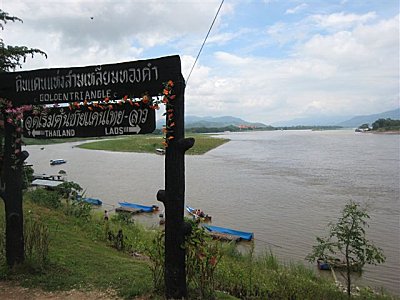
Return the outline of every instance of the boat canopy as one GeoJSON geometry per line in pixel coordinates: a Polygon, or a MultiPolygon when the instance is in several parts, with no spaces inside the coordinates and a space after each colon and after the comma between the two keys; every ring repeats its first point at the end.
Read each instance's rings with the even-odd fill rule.
{"type": "Polygon", "coordinates": [[[121,207],[126,207],[141,210],[144,212],[153,212],[155,210],[155,206],[146,206],[132,203],[126,202],[118,202],[121,207]]]}
{"type": "Polygon", "coordinates": [[[99,199],[87,197],[88,198],[81,198],[81,200],[87,203],[95,205],[102,205],[102,201],[99,199]]]}
{"type": "Polygon", "coordinates": [[[250,241],[252,240],[254,235],[250,232],[246,232],[234,230],[232,229],[214,226],[208,225],[206,225],[202,226],[211,232],[213,232],[237,236],[244,240],[250,241]]]}

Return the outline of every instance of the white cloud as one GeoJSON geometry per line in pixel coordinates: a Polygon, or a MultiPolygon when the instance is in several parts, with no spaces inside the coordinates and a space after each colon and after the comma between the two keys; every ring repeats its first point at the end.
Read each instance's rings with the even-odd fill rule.
{"type": "Polygon", "coordinates": [[[295,14],[303,10],[309,6],[305,3],[303,3],[293,8],[289,9],[286,10],[285,14],[295,14]]]}
{"type": "Polygon", "coordinates": [[[358,15],[353,13],[347,14],[343,12],[338,13],[334,13],[329,15],[315,15],[309,18],[313,21],[319,26],[323,28],[338,30],[345,29],[353,27],[357,25],[363,24],[375,19],[377,16],[375,12],[369,12],[362,15],[358,15]]]}
{"type": "Polygon", "coordinates": [[[316,34],[310,37],[303,43],[297,44],[292,57],[273,59],[233,55],[227,52],[216,52],[215,57],[219,64],[208,70],[206,78],[198,78],[197,87],[188,89],[189,111],[193,113],[195,111],[201,112],[201,107],[209,108],[205,114],[212,112],[217,115],[225,115],[227,110],[236,112],[235,115],[251,120],[269,123],[279,120],[309,115],[340,115],[365,114],[393,109],[399,102],[398,81],[399,73],[398,17],[366,25],[359,25],[349,31],[339,31],[332,34],[316,34]],[[213,74],[217,70],[230,70],[221,77],[213,74]]]}

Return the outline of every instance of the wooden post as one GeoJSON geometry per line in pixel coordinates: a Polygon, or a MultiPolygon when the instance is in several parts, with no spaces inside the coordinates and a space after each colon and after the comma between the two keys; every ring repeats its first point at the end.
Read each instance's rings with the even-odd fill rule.
{"type": "Polygon", "coordinates": [[[26,151],[16,154],[15,150],[21,150],[20,144],[16,145],[15,140],[20,137],[20,133],[17,133],[14,125],[5,122],[5,130],[4,169],[4,173],[5,190],[2,196],[5,204],[6,228],[6,258],[8,266],[12,267],[16,264],[24,262],[24,246],[23,223],[22,194],[22,168],[23,160],[27,158],[28,155],[26,151]]]}
{"type": "Polygon", "coordinates": [[[166,149],[165,166],[165,190],[160,190],[157,195],[157,199],[165,204],[165,284],[166,290],[165,295],[167,299],[181,299],[187,297],[185,258],[185,251],[182,246],[184,241],[187,230],[184,223],[185,187],[185,171],[184,158],[185,152],[193,146],[194,142],[194,138],[184,139],[184,95],[185,85],[183,77],[180,82],[175,82],[174,91],[176,97],[173,102],[174,116],[174,121],[175,125],[172,133],[167,133],[167,139],[170,135],[174,137],[170,142],[166,149]]]}

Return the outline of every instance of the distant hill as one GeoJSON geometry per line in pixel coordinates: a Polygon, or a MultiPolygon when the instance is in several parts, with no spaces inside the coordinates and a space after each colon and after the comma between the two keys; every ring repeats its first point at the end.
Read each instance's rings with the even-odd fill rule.
{"type": "Polygon", "coordinates": [[[290,126],[338,126],[350,128],[354,128],[366,123],[370,125],[374,122],[380,118],[400,119],[400,108],[376,114],[357,116],[332,116],[322,115],[318,117],[303,118],[299,118],[291,120],[284,121],[280,121],[270,124],[275,127],[290,126]]]}
{"type": "Polygon", "coordinates": [[[350,128],[358,127],[363,124],[368,124],[371,126],[373,122],[374,122],[379,119],[385,119],[389,118],[395,120],[399,120],[400,118],[400,108],[392,110],[376,114],[357,116],[354,117],[350,119],[336,124],[336,125],[346,127],[352,127],[350,128]]]}
{"type": "MultiPolygon", "coordinates": [[[[255,123],[249,122],[239,118],[230,116],[214,117],[208,116],[204,117],[200,117],[191,115],[187,115],[185,118],[185,128],[196,128],[200,127],[211,128],[217,128],[231,126],[231,125],[238,126],[240,125],[253,126],[260,128],[269,127],[262,123],[255,123]]],[[[165,120],[157,120],[157,128],[161,128],[164,123],[165,125],[165,120]]]]}
{"type": "Polygon", "coordinates": [[[318,117],[301,118],[291,119],[293,120],[281,121],[275,122],[271,124],[272,126],[277,127],[310,126],[332,126],[349,119],[352,116],[326,116],[322,115],[318,117]]]}

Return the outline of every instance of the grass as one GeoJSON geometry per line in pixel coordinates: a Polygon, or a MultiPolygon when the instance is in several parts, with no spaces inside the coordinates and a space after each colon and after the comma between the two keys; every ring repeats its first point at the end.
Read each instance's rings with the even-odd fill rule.
{"type": "Polygon", "coordinates": [[[64,138],[46,139],[26,138],[24,136],[23,140],[24,144],[29,145],[43,145],[56,144],[63,143],[80,141],[91,140],[99,140],[107,138],[106,137],[102,137],[82,138],[64,138]]]}
{"type": "MultiPolygon", "coordinates": [[[[45,139],[23,138],[25,145],[43,145],[81,141],[91,141],[77,146],[85,149],[124,152],[154,153],[157,148],[162,148],[163,136],[155,134],[148,134],[146,135],[132,135],[120,137],[108,137],[86,138],[71,138],[49,139],[45,139]]],[[[188,155],[201,155],[229,141],[230,139],[218,138],[205,134],[191,134],[187,136],[195,138],[195,146],[186,152],[188,155]]]]}
{"type": "MultiPolygon", "coordinates": [[[[23,266],[15,273],[5,270],[4,265],[0,271],[0,279],[14,279],[20,281],[24,287],[39,287],[48,291],[78,289],[87,290],[96,289],[100,290],[115,289],[121,297],[127,298],[152,293],[152,283],[150,271],[146,262],[132,258],[130,255],[115,250],[97,238],[95,232],[103,232],[100,223],[90,222],[90,224],[99,227],[90,229],[86,226],[78,225],[76,218],[68,217],[61,211],[48,209],[28,202],[24,202],[25,214],[29,211],[40,218],[49,228],[51,245],[49,255],[50,262],[44,270],[23,266]]],[[[0,204],[0,220],[4,222],[4,206],[0,204]]]]}
{"type": "MultiPolygon", "coordinates": [[[[154,153],[156,148],[162,148],[162,136],[152,135],[138,135],[134,136],[129,136],[121,138],[108,140],[91,142],[85,143],[79,146],[86,149],[126,152],[154,153]]],[[[201,155],[229,141],[228,139],[218,138],[212,137],[208,135],[195,134],[190,136],[195,138],[195,144],[191,149],[187,151],[187,154],[192,155],[201,155]]]]}

